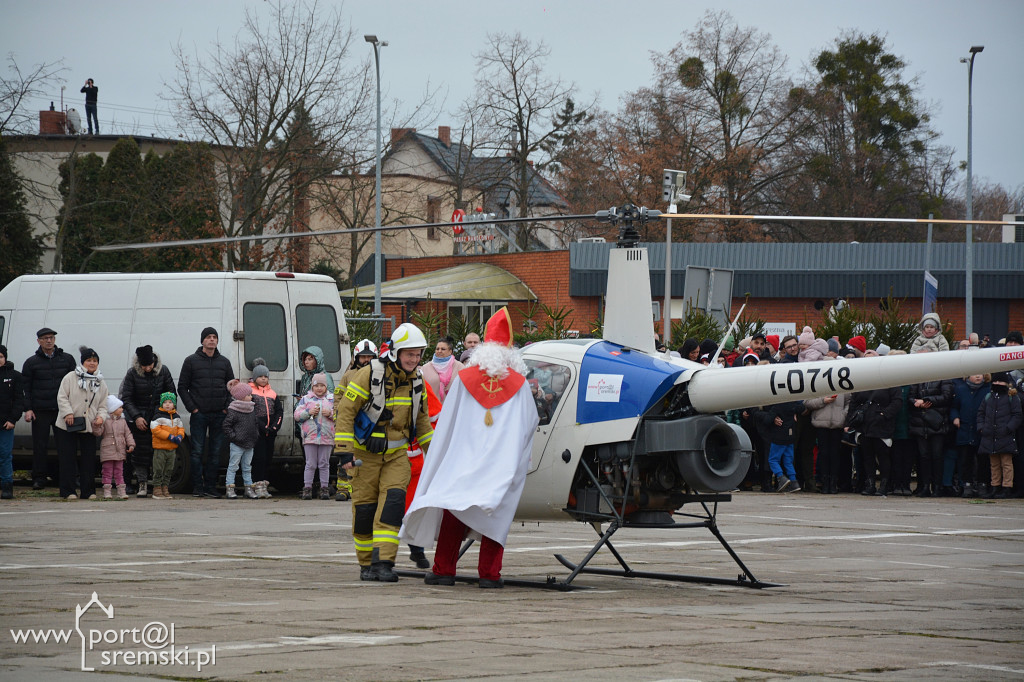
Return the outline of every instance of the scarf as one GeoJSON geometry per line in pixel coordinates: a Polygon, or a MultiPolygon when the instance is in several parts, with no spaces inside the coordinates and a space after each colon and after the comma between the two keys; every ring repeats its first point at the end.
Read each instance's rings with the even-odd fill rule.
{"type": "Polygon", "coordinates": [[[228,408],[237,412],[244,413],[252,413],[255,408],[255,403],[251,401],[232,400],[228,408]]]}
{"type": "Polygon", "coordinates": [[[435,354],[432,360],[432,364],[437,372],[439,377],[439,398],[443,401],[447,393],[453,379],[454,361],[454,355],[441,359],[435,354]]]}
{"type": "Polygon", "coordinates": [[[103,376],[99,371],[94,375],[88,372],[79,364],[74,370],[77,377],[77,381],[80,388],[93,393],[97,393],[101,384],[103,383],[103,376]]]}

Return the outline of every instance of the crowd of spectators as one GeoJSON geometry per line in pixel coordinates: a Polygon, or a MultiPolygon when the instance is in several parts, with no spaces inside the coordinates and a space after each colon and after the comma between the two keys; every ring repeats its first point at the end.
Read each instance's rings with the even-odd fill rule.
{"type": "MultiPolygon", "coordinates": [[[[1024,482],[1014,478],[1024,456],[1024,424],[1019,393],[1024,392],[1024,371],[1018,370],[910,385],[730,411],[726,420],[740,425],[749,435],[757,453],[741,489],[777,492],[859,493],[863,495],[952,496],[997,498],[1024,497],[1024,482]]],[[[918,336],[908,349],[890,349],[885,343],[869,349],[863,335],[845,340],[816,338],[808,326],[798,335],[774,336],[757,333],[734,344],[727,342],[715,363],[724,368],[756,365],[933,352],[966,352],[988,346],[1024,346],[1022,333],[1014,330],[995,343],[974,334],[951,347],[941,332],[940,317],[930,313],[921,319],[918,336]]],[[[679,348],[679,356],[708,366],[717,348],[707,351],[707,343],[687,338],[679,348]]]]}

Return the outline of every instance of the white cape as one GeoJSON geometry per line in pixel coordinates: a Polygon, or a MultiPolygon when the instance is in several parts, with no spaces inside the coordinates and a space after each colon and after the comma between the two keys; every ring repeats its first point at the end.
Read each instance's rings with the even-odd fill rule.
{"type": "Polygon", "coordinates": [[[528,382],[524,382],[514,397],[491,411],[493,423],[489,428],[485,423],[486,411],[456,378],[449,391],[432,437],[414,499],[406,514],[399,537],[410,544],[432,548],[437,537],[444,510],[448,510],[472,530],[504,546],[524,486],[532,451],[532,442],[539,420],[537,409],[528,382]]]}

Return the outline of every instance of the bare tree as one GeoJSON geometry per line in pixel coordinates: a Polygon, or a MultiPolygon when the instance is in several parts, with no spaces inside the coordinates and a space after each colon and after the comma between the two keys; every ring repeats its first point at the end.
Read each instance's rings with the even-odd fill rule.
{"type": "MultiPolygon", "coordinates": [[[[693,131],[699,164],[694,170],[694,193],[700,204],[718,212],[736,214],[763,212],[770,204],[770,187],[781,177],[796,172],[796,166],[785,163],[787,147],[800,133],[800,127],[793,124],[796,108],[789,100],[790,81],[786,73],[786,60],[768,35],[753,28],[738,26],[728,13],[708,11],[695,30],[685,34],[685,39],[666,54],[655,57],[659,89],[664,93],[666,106],[693,131]]],[[[715,238],[729,240],[749,239],[756,236],[749,224],[737,222],[724,224],[715,238]]]]}
{"type": "MultiPolygon", "coordinates": [[[[545,76],[544,64],[551,51],[543,42],[533,43],[518,33],[512,35],[497,33],[487,35],[487,47],[476,55],[477,65],[476,89],[479,95],[485,120],[493,128],[498,144],[495,151],[506,154],[510,159],[509,179],[514,207],[509,208],[514,217],[529,217],[534,199],[535,177],[529,156],[535,155],[536,171],[542,170],[550,159],[549,148],[561,132],[578,120],[559,116],[568,109],[582,114],[571,103],[576,86],[545,76]]],[[[517,231],[517,241],[520,248],[526,248],[536,227],[530,226],[517,231]]]]}
{"type": "Polygon", "coordinates": [[[29,105],[32,100],[52,96],[52,91],[62,82],[62,75],[67,69],[61,60],[35,65],[24,71],[18,64],[13,53],[9,53],[7,58],[8,64],[8,75],[0,79],[0,135],[17,133],[30,134],[37,125],[37,110],[29,105]]]}
{"type": "MultiPolygon", "coordinates": [[[[242,29],[231,44],[218,44],[210,54],[190,56],[180,44],[176,50],[177,76],[168,86],[181,127],[195,138],[210,142],[218,158],[218,181],[222,189],[225,236],[256,235],[289,227],[296,199],[305,195],[305,189],[338,171],[346,159],[371,159],[373,80],[368,61],[356,62],[352,54],[354,35],[338,8],[324,12],[316,4],[275,1],[270,5],[270,20],[264,25],[253,10],[247,11],[242,29]],[[301,115],[301,125],[291,125],[301,115]]],[[[262,247],[245,243],[227,252],[227,267],[264,267],[287,255],[279,249],[266,253],[262,247]]]]}

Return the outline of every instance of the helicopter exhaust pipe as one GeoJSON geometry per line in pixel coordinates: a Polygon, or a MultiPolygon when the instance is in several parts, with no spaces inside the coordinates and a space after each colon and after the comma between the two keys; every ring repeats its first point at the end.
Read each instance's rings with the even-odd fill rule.
{"type": "Polygon", "coordinates": [[[753,406],[761,406],[838,394],[881,389],[945,379],[1024,368],[1024,347],[999,348],[917,354],[910,356],[888,356],[722,369],[698,370],[689,380],[688,393],[692,406],[701,413],[713,413],[753,406]]]}

